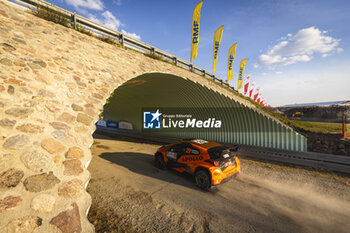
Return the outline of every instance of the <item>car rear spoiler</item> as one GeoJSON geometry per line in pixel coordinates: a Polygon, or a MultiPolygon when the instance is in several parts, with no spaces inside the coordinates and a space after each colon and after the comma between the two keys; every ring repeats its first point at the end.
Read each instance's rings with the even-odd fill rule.
{"type": "Polygon", "coordinates": [[[239,146],[238,145],[235,145],[231,146],[228,148],[230,151],[237,152],[239,148],[239,146]]]}

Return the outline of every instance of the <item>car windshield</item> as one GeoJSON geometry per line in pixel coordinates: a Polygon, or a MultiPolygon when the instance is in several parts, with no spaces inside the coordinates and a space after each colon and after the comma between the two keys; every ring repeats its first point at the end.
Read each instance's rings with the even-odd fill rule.
{"type": "Polygon", "coordinates": [[[207,150],[209,154],[211,159],[220,159],[230,157],[234,155],[234,153],[230,151],[227,147],[221,146],[215,146],[217,147],[213,147],[207,150]]]}

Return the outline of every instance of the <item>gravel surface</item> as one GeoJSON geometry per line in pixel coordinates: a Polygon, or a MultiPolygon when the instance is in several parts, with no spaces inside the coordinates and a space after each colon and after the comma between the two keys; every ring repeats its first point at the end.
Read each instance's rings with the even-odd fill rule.
{"type": "Polygon", "coordinates": [[[145,143],[121,137],[117,138],[111,138],[95,134],[95,142],[92,147],[93,159],[89,167],[92,177],[87,189],[92,197],[92,204],[88,218],[95,226],[97,232],[349,232],[350,226],[350,177],[325,171],[311,169],[253,160],[240,157],[242,170],[241,174],[236,178],[213,188],[208,192],[203,192],[195,186],[192,176],[180,174],[171,170],[160,170],[155,168],[153,164],[153,155],[159,145],[145,143]]]}

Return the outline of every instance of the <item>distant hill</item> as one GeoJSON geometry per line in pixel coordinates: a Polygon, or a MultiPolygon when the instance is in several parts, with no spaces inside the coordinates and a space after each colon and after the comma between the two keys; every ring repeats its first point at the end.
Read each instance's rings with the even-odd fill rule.
{"type": "Polygon", "coordinates": [[[344,100],[342,101],[337,101],[323,102],[309,103],[293,104],[281,106],[282,108],[293,107],[300,107],[317,106],[323,106],[340,105],[350,105],[350,101],[348,100],[344,100]]]}
{"type": "Polygon", "coordinates": [[[288,119],[295,120],[307,121],[326,122],[338,122],[338,123],[342,122],[342,118],[344,114],[347,118],[347,122],[350,123],[350,101],[335,101],[331,102],[308,103],[302,104],[286,105],[277,109],[288,119]]]}

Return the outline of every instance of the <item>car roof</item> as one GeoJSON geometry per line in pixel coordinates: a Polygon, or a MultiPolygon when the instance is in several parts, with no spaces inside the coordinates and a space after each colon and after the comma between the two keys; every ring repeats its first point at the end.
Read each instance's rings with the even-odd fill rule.
{"type": "Polygon", "coordinates": [[[198,146],[203,148],[207,149],[218,146],[222,146],[223,145],[216,142],[207,140],[199,139],[194,139],[192,140],[188,140],[184,141],[198,146]]]}

